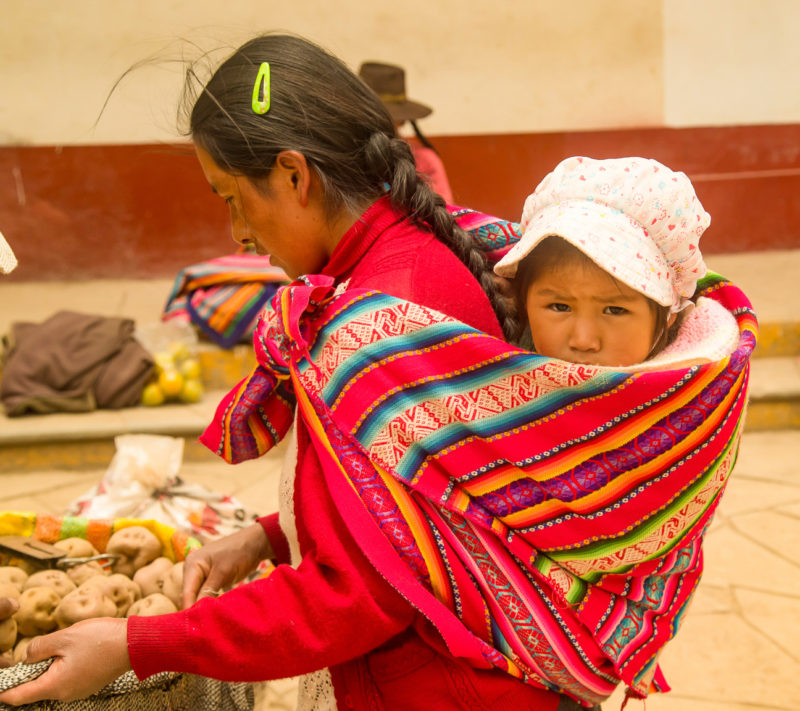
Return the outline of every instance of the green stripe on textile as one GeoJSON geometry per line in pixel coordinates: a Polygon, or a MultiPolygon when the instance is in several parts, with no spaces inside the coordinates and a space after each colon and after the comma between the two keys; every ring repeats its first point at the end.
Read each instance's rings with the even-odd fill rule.
{"type": "MultiPolygon", "coordinates": [[[[590,543],[580,548],[563,551],[547,551],[546,555],[557,561],[603,558],[647,538],[693,499],[708,483],[715,475],[721,463],[732,447],[738,446],[738,435],[734,435],[728,442],[721,453],[692,484],[679,493],[670,503],[641,522],[643,524],[613,539],[590,543]]],[[[683,536],[675,536],[662,547],[637,560],[636,564],[629,564],[583,576],[589,582],[596,582],[605,575],[626,573],[636,565],[666,555],[683,542],[683,536]]],[[[710,498],[694,517],[695,521],[700,519],[722,494],[723,488],[710,498]]],[[[671,468],[679,467],[695,454],[694,449],[671,468]]],[[[627,494],[626,499],[634,499],[633,494],[627,494]]],[[[742,426],[740,420],[736,430],[742,426]]]]}

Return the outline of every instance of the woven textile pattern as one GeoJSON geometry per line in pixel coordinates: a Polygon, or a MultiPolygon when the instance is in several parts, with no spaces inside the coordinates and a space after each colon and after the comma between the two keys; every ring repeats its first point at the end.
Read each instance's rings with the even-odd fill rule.
{"type": "MultiPolygon", "coordinates": [[[[161,711],[166,708],[175,711],[248,711],[254,707],[254,688],[252,684],[222,682],[193,675],[164,672],[140,682],[132,670],[120,677],[96,694],[88,698],[69,702],[50,700],[23,706],[24,709],[40,709],[50,711],[161,711]]],[[[34,679],[44,673],[54,660],[50,659],[32,664],[19,664],[0,672],[0,692],[34,679]]],[[[10,711],[16,707],[0,704],[0,711],[10,711]]]]}
{"type": "Polygon", "coordinates": [[[288,281],[285,273],[280,269],[270,265],[268,258],[252,254],[232,254],[213,259],[181,269],[177,275],[162,315],[164,321],[176,319],[192,323],[208,338],[224,348],[230,348],[247,336],[251,335],[258,315],[268,301],[275,293],[279,285],[288,281]]]}
{"type": "Polygon", "coordinates": [[[279,291],[256,331],[257,369],[222,402],[202,441],[231,462],[260,455],[289,428],[293,393],[302,419],[329,465],[326,482],[350,513],[345,519],[365,553],[386,579],[435,624],[453,651],[479,667],[496,666],[528,683],[565,693],[587,705],[602,703],[622,681],[638,696],[668,688],[656,665],[660,651],[675,634],[702,572],[702,539],[734,464],[746,402],[749,363],[756,337],[756,320],[743,292],[717,275],[707,274],[698,293],[719,302],[735,316],[740,330],[739,348],[721,361],[663,371],[624,372],[551,360],[508,345],[430,310],[375,292],[335,290],[325,277],[309,277],[279,291]]]}

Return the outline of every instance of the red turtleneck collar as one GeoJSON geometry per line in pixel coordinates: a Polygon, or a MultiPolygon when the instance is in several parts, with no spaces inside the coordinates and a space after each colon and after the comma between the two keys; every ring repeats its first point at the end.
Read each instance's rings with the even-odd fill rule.
{"type": "Polygon", "coordinates": [[[374,243],[379,236],[389,227],[407,218],[405,213],[392,207],[389,196],[385,195],[372,204],[356,221],[342,237],[332,253],[328,263],[321,273],[332,277],[339,281],[352,270],[374,243]]]}

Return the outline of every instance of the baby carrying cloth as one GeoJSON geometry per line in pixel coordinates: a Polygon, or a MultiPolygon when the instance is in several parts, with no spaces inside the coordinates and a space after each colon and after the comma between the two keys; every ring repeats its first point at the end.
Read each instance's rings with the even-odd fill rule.
{"type": "Polygon", "coordinates": [[[589,705],[603,702],[621,681],[637,696],[668,688],[656,665],[660,651],[674,635],[702,572],[702,539],[735,462],[746,402],[749,362],[756,341],[756,320],[744,293],[717,275],[707,274],[698,292],[724,306],[738,321],[739,343],[731,355],[701,365],[653,372],[625,372],[558,361],[526,352],[427,308],[375,292],[336,290],[328,277],[307,277],[279,290],[253,336],[259,366],[222,401],[202,441],[226,460],[236,462],[259,456],[279,441],[290,427],[295,402],[321,460],[332,496],[356,541],[385,579],[436,626],[452,653],[480,668],[496,667],[528,683],[563,693],[589,705]]]}

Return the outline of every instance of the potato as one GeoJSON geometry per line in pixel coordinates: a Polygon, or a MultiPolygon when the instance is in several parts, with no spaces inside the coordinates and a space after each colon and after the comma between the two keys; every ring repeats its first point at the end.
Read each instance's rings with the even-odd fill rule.
{"type": "Polygon", "coordinates": [[[153,593],[132,604],[127,613],[128,617],[135,615],[140,616],[152,616],[171,613],[177,611],[177,607],[171,600],[161,593],[153,593]]]}
{"type": "Polygon", "coordinates": [[[28,577],[28,573],[16,566],[0,566],[0,583],[9,583],[15,586],[21,592],[22,592],[24,584],[28,577]]]}
{"type": "Polygon", "coordinates": [[[75,590],[77,586],[75,584],[64,571],[52,569],[37,572],[29,576],[23,587],[23,591],[28,590],[35,587],[46,586],[53,588],[60,597],[64,597],[69,593],[75,590]]]}
{"type": "Polygon", "coordinates": [[[12,598],[18,601],[21,592],[16,586],[10,583],[0,583],[0,598],[12,598]]]}
{"type": "Polygon", "coordinates": [[[27,648],[31,641],[37,637],[33,637],[22,637],[18,639],[13,651],[13,662],[16,664],[24,661],[27,648]]]}
{"type": "Polygon", "coordinates": [[[124,617],[132,603],[141,598],[141,591],[138,585],[125,575],[119,574],[113,574],[109,576],[94,576],[81,585],[79,589],[86,589],[92,587],[99,588],[103,594],[112,600],[116,607],[115,617],[124,617]]]}
{"type": "Polygon", "coordinates": [[[112,565],[114,573],[121,573],[132,577],[136,571],[152,561],[162,553],[162,545],[156,536],[146,528],[141,526],[131,526],[116,531],[110,538],[107,545],[106,552],[120,557],[112,565]]]}
{"type": "MultiPolygon", "coordinates": [[[[106,552],[118,556],[111,571],[96,560],[74,566],[64,571],[52,569],[27,572],[19,566],[0,566],[0,596],[18,599],[20,609],[5,623],[0,622],[0,652],[15,663],[22,660],[32,639],[58,628],[64,629],[83,619],[106,616],[123,617],[127,615],[150,616],[172,613],[181,608],[182,596],[183,562],[176,564],[162,555],[162,545],[156,536],[143,526],[131,526],[119,530],[110,537],[106,552]]],[[[58,541],[55,545],[65,551],[68,557],[88,557],[98,553],[87,541],[74,537],[58,541]]]]}
{"type": "Polygon", "coordinates": [[[163,594],[169,598],[179,610],[182,606],[183,563],[181,562],[173,565],[164,577],[163,581],[162,590],[163,594]]]}
{"type": "Polygon", "coordinates": [[[132,579],[140,586],[143,596],[148,596],[153,594],[162,592],[164,578],[174,565],[172,561],[165,557],[160,557],[136,571],[132,579]]]}
{"type": "Polygon", "coordinates": [[[118,611],[115,602],[103,592],[99,586],[80,588],[70,593],[61,600],[54,612],[54,617],[59,627],[63,629],[81,620],[98,617],[116,617],[118,611]]]}
{"type": "Polygon", "coordinates": [[[110,570],[104,567],[96,560],[70,567],[66,571],[67,576],[78,586],[79,586],[91,577],[98,575],[102,575],[106,576],[110,575],[110,570]]]}
{"type": "Polygon", "coordinates": [[[17,622],[13,616],[0,622],[0,652],[5,652],[13,648],[17,638],[18,627],[17,622]]]}
{"type": "Polygon", "coordinates": [[[67,552],[67,557],[74,558],[90,557],[98,554],[98,552],[90,542],[84,539],[76,537],[70,537],[56,542],[52,545],[67,552]]]}
{"type": "Polygon", "coordinates": [[[54,630],[57,626],[54,616],[54,612],[61,599],[57,592],[49,586],[38,586],[26,590],[21,593],[19,600],[20,609],[15,613],[14,618],[17,622],[19,633],[24,636],[34,636],[54,630]]]}

